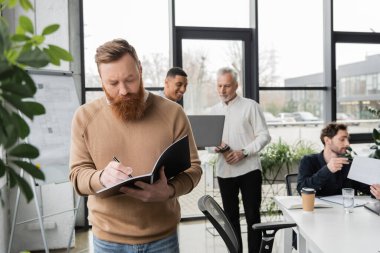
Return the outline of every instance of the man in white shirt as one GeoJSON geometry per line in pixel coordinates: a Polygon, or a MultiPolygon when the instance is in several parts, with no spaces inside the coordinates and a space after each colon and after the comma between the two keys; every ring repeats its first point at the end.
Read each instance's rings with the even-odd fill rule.
{"type": "Polygon", "coordinates": [[[263,113],[258,103],[253,100],[239,96],[236,92],[238,87],[237,74],[232,68],[221,68],[217,74],[217,90],[222,102],[217,104],[210,109],[210,114],[221,114],[225,115],[225,119],[222,142],[220,146],[215,148],[215,152],[219,153],[217,161],[217,177],[222,199],[224,209],[228,217],[231,221],[239,237],[240,244],[242,244],[240,225],[239,200],[239,190],[241,191],[247,224],[248,236],[248,246],[249,252],[259,252],[261,240],[261,233],[253,230],[252,225],[260,222],[261,187],[262,183],[261,167],[259,153],[271,139],[263,113]]]}

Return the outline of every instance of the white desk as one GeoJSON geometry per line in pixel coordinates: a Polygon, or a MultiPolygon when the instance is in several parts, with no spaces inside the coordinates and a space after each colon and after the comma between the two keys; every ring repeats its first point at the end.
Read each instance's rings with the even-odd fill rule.
{"type": "MultiPolygon", "coordinates": [[[[305,212],[301,209],[295,209],[289,210],[284,207],[283,203],[286,203],[288,196],[276,196],[274,199],[283,213],[286,220],[293,221],[297,224],[298,232],[298,249],[300,253],[308,252],[323,253],[359,253],[363,252],[370,253],[380,253],[380,216],[362,207],[355,207],[353,213],[345,214],[342,206],[337,204],[329,203],[334,207],[330,208],[322,208],[314,209],[314,212],[305,212]]],[[[283,238],[287,242],[285,245],[289,245],[290,233],[283,233],[289,238],[283,238]]],[[[373,201],[368,197],[368,201],[373,201]]]]}

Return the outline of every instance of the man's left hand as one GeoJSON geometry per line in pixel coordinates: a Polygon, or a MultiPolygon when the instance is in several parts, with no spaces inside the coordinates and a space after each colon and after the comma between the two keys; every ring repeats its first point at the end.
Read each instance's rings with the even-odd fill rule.
{"type": "Polygon", "coordinates": [[[234,164],[235,164],[244,159],[245,157],[242,150],[234,150],[230,152],[229,152],[227,156],[225,158],[227,163],[231,165],[234,164]]]}
{"type": "Polygon", "coordinates": [[[155,183],[151,184],[146,183],[141,181],[138,181],[134,184],[141,189],[136,189],[129,187],[121,187],[120,191],[129,196],[140,200],[144,202],[160,202],[168,200],[174,193],[173,187],[167,183],[167,179],[164,172],[164,168],[160,168],[160,177],[155,183]]]}

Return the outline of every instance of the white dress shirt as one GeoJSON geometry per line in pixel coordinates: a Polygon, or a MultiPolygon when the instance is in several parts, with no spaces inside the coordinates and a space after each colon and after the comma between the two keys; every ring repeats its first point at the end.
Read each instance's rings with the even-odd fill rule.
{"type": "Polygon", "coordinates": [[[259,151],[263,149],[265,145],[269,143],[271,139],[263,113],[258,103],[253,100],[236,95],[236,97],[227,104],[223,102],[217,104],[210,108],[210,114],[225,115],[225,120],[222,141],[230,146],[232,150],[239,150],[244,149],[248,151],[248,157],[247,157],[235,164],[229,165],[225,160],[222,154],[218,154],[218,158],[216,163],[217,169],[216,176],[224,178],[235,177],[243,175],[254,170],[261,169],[259,151]]]}

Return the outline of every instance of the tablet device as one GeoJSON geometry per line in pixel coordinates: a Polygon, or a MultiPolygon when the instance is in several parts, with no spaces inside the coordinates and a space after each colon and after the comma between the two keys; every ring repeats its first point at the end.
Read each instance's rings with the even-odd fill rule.
{"type": "Polygon", "coordinates": [[[203,149],[206,147],[218,146],[221,145],[223,132],[225,116],[223,115],[188,115],[189,120],[191,125],[195,141],[198,149],[203,149]]]}
{"type": "Polygon", "coordinates": [[[369,203],[365,204],[364,207],[373,212],[377,214],[378,215],[380,215],[380,201],[376,201],[378,202],[369,203]]]}

